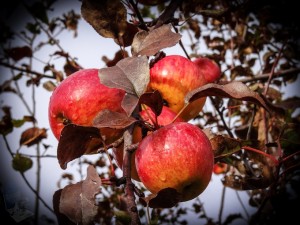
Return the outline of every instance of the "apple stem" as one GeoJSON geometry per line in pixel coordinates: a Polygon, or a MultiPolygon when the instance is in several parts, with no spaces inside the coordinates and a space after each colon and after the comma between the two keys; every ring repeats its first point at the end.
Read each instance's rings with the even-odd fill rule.
{"type": "Polygon", "coordinates": [[[126,180],[125,187],[125,194],[126,204],[127,210],[131,218],[131,224],[134,225],[141,224],[140,219],[138,213],[137,206],[135,200],[135,188],[131,178],[131,159],[133,154],[133,150],[131,149],[133,136],[132,133],[133,133],[134,125],[131,125],[124,133],[124,152],[123,169],[122,167],[123,172],[123,176],[124,176],[126,180]]]}
{"type": "Polygon", "coordinates": [[[273,161],[276,166],[277,164],[278,166],[279,162],[275,157],[260,150],[247,146],[243,146],[242,149],[258,153],[267,157],[273,161]]]}

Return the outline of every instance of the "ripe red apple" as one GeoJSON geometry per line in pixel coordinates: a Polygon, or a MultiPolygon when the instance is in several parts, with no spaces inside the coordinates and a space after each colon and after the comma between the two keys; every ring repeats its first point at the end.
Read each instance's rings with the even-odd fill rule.
{"type": "MultiPolygon", "coordinates": [[[[150,70],[150,76],[149,89],[158,90],[168,105],[175,113],[179,113],[185,105],[184,100],[185,95],[190,91],[196,88],[203,86],[206,82],[204,76],[198,66],[190,60],[182,56],[178,55],[170,55],[163,58],[156,63],[154,65],[150,70]]],[[[180,117],[187,121],[195,117],[202,109],[206,99],[205,97],[196,100],[190,104],[184,110],[180,115],[180,117]]]]}
{"type": "Polygon", "coordinates": [[[213,60],[206,57],[200,57],[192,61],[199,67],[200,72],[201,71],[204,76],[207,83],[211,83],[214,82],[219,79],[221,75],[221,71],[219,65],[213,60]]]}
{"type": "MultiPolygon", "coordinates": [[[[48,111],[48,116],[51,129],[55,137],[59,140],[61,132],[66,123],[71,123],[83,126],[92,126],[93,119],[99,112],[105,109],[118,112],[125,112],[121,106],[121,102],[125,94],[125,91],[118,89],[108,87],[100,83],[100,80],[98,74],[98,69],[84,69],[76,72],[69,76],[60,83],[53,92],[50,99],[48,111]]],[[[113,141],[122,134],[120,130],[108,128],[100,129],[100,130],[103,137],[108,143],[113,141]]]]}
{"type": "MultiPolygon", "coordinates": [[[[157,119],[158,126],[164,126],[169,124],[172,123],[177,114],[167,107],[163,106],[161,114],[157,117],[157,119]]],[[[117,148],[113,149],[113,155],[116,161],[117,166],[121,169],[122,169],[124,153],[124,145],[122,144],[117,148]]],[[[154,125],[153,121],[155,121],[156,119],[155,113],[149,108],[147,107],[140,112],[140,115],[142,119],[152,125],[154,125]]],[[[141,141],[142,139],[142,132],[141,127],[137,126],[136,125],[133,131],[133,143],[137,143],[141,141]]],[[[131,177],[139,182],[140,180],[137,173],[135,163],[135,152],[134,152],[132,157],[131,166],[131,177]]],[[[183,122],[184,120],[179,117],[178,116],[174,122],[183,122]]],[[[148,134],[150,133],[152,132],[148,132],[148,134]]]]}
{"type": "Polygon", "coordinates": [[[225,163],[219,162],[215,164],[214,163],[213,173],[218,175],[219,174],[226,173],[228,170],[228,165],[225,163]]]}
{"type": "Polygon", "coordinates": [[[212,147],[208,138],[200,128],[192,124],[185,122],[176,122],[165,126],[155,131],[151,134],[145,137],[140,143],[136,151],[135,162],[138,175],[141,181],[150,192],[156,193],[165,188],[175,188],[181,195],[181,201],[187,201],[196,197],[204,191],[209,183],[211,178],[214,162],[214,157],[212,147]]]}

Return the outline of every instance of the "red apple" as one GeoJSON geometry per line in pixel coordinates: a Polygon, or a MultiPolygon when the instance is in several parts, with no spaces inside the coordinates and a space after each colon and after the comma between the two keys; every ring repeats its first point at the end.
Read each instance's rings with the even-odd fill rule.
{"type": "MultiPolygon", "coordinates": [[[[125,94],[123,90],[108,87],[100,83],[100,80],[98,74],[98,69],[84,69],[76,72],[69,76],[60,83],[53,92],[49,102],[48,115],[50,127],[55,137],[59,140],[61,132],[66,123],[71,123],[83,126],[92,126],[94,117],[101,111],[105,109],[118,112],[125,112],[121,106],[121,102],[125,94]]],[[[121,135],[121,131],[119,130],[108,128],[100,129],[103,138],[108,142],[111,142],[121,135]]]]}
{"type": "MultiPolygon", "coordinates": [[[[190,91],[196,88],[203,86],[206,82],[204,76],[198,66],[190,60],[182,56],[178,55],[170,55],[163,58],[156,63],[154,65],[150,70],[150,76],[149,89],[154,90],[158,90],[168,105],[175,113],[179,113],[183,108],[185,104],[184,99],[185,95],[190,91]]],[[[190,104],[184,110],[180,115],[180,117],[187,121],[197,116],[202,109],[206,99],[205,97],[196,100],[190,104]]]]}
{"type": "MultiPolygon", "coordinates": [[[[157,120],[158,126],[164,126],[169,124],[172,123],[177,114],[167,107],[163,106],[161,114],[157,117],[157,120]]],[[[117,166],[121,169],[122,169],[124,153],[124,145],[122,144],[117,148],[113,149],[113,155],[116,161],[117,166]]],[[[154,125],[153,121],[155,121],[155,113],[149,108],[144,108],[140,113],[141,118],[146,122],[147,122],[152,125],[154,125]]],[[[142,131],[140,127],[136,125],[133,131],[133,143],[137,143],[141,141],[142,139],[142,131]]],[[[134,152],[132,157],[131,168],[131,177],[139,182],[140,180],[137,173],[135,163],[135,152],[134,152]]],[[[178,116],[174,122],[184,122],[182,121],[184,120],[179,117],[178,116]]],[[[148,132],[148,134],[150,133],[152,132],[148,132]]]]}
{"type": "Polygon", "coordinates": [[[221,71],[219,65],[213,60],[206,57],[199,57],[193,61],[199,68],[199,69],[202,73],[204,76],[207,83],[211,83],[214,82],[219,79],[221,75],[221,71]]]}
{"type": "Polygon", "coordinates": [[[176,122],[165,126],[155,131],[151,134],[145,137],[140,143],[136,151],[135,163],[138,175],[141,181],[150,192],[156,193],[165,188],[175,188],[181,195],[181,201],[187,201],[196,197],[204,191],[209,183],[211,178],[214,162],[214,157],[212,147],[208,138],[200,128],[192,124],[185,122],[176,122]]]}
{"type": "Polygon", "coordinates": [[[228,169],[228,165],[225,163],[219,162],[215,164],[214,163],[213,173],[218,175],[219,174],[226,173],[228,169]]]}

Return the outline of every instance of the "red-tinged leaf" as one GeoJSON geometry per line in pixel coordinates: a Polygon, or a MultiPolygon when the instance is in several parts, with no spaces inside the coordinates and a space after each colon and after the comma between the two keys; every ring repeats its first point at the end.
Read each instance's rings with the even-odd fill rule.
{"type": "Polygon", "coordinates": [[[149,196],[140,198],[140,201],[145,207],[148,206],[152,208],[170,208],[174,207],[177,203],[179,203],[181,198],[181,194],[175,189],[171,188],[166,188],[161,190],[156,194],[150,194],[149,196]]]}
{"type": "Polygon", "coordinates": [[[117,39],[125,33],[127,26],[127,13],[126,9],[122,3],[118,0],[104,0],[100,1],[88,0],[82,0],[81,13],[83,17],[96,31],[98,33],[103,37],[117,39]]]}
{"type": "Polygon", "coordinates": [[[95,199],[96,195],[100,193],[101,189],[101,180],[96,170],[93,166],[89,165],[87,169],[87,176],[85,180],[77,183],[68,185],[62,189],[60,196],[59,203],[59,212],[65,215],[73,222],[77,224],[87,225],[92,224],[95,220],[98,213],[98,208],[95,199]]]}
{"type": "Polygon", "coordinates": [[[232,82],[224,85],[220,85],[212,83],[207,84],[201,87],[191,91],[187,94],[185,98],[185,102],[188,103],[193,102],[193,101],[202,97],[209,96],[214,96],[226,98],[231,98],[239,100],[253,102],[251,103],[257,104],[265,108],[268,112],[272,112],[272,109],[270,108],[272,104],[267,101],[267,99],[263,98],[259,93],[255,92],[250,89],[246,85],[241,82],[232,82]]]}
{"type": "Polygon", "coordinates": [[[8,57],[12,58],[13,60],[18,61],[26,57],[32,57],[32,52],[31,48],[27,46],[22,46],[24,47],[17,47],[9,49],[6,49],[5,51],[8,57]]]}
{"type": "Polygon", "coordinates": [[[163,99],[159,91],[155,90],[157,91],[151,92],[147,92],[142,95],[139,99],[139,104],[144,104],[150,107],[157,117],[158,116],[161,114],[163,106],[163,99]]]}
{"type": "Polygon", "coordinates": [[[106,127],[118,129],[123,129],[129,126],[137,121],[136,119],[132,117],[128,117],[127,115],[123,113],[115,112],[108,110],[103,110],[94,118],[93,122],[93,126],[98,128],[102,128],[106,127]]]}
{"type": "Polygon", "coordinates": [[[28,147],[33,145],[39,143],[42,139],[47,138],[46,128],[40,128],[34,127],[26,130],[22,133],[20,141],[20,145],[24,145],[28,146],[28,147]]]}
{"type": "Polygon", "coordinates": [[[146,31],[141,31],[136,34],[133,40],[132,47],[132,52],[133,56],[143,55],[150,56],[154,55],[161,50],[168,47],[171,47],[177,44],[181,38],[181,35],[177,33],[172,32],[170,23],[162,26],[152,30],[148,32],[146,31]]]}
{"type": "Polygon", "coordinates": [[[94,151],[101,146],[103,142],[99,129],[95,127],[88,127],[80,126],[73,124],[69,124],[64,127],[61,133],[61,136],[58,144],[57,155],[58,160],[60,165],[62,169],[66,169],[67,163],[75,159],[80,157],[85,154],[89,154],[94,151]]]}
{"type": "Polygon", "coordinates": [[[103,68],[99,70],[99,75],[101,83],[109,87],[113,88],[117,88],[126,91],[127,95],[125,95],[122,105],[127,114],[130,115],[136,106],[138,102],[138,97],[140,97],[147,89],[148,84],[150,80],[150,72],[147,57],[143,56],[144,57],[129,57],[121,60],[114,66],[107,68],[103,68]]]}

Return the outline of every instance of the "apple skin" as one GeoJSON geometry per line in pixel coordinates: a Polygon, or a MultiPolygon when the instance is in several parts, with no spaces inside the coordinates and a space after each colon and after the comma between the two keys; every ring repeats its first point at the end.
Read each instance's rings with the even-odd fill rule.
{"type": "MultiPolygon", "coordinates": [[[[59,140],[61,132],[67,122],[83,126],[92,126],[94,117],[101,111],[105,109],[118,112],[125,112],[121,106],[121,102],[125,94],[125,91],[114,88],[110,88],[100,83],[100,79],[98,75],[98,69],[94,68],[89,69],[82,69],[72,74],[62,81],[55,89],[51,95],[48,107],[48,116],[50,127],[55,137],[59,140]]],[[[100,129],[101,134],[107,143],[111,143],[119,137],[121,136],[123,131],[110,128],[100,129]]]]}
{"type": "MultiPolygon", "coordinates": [[[[177,114],[167,107],[163,106],[161,114],[157,117],[157,121],[159,126],[164,126],[169,124],[172,123],[177,114]]],[[[117,166],[121,169],[122,169],[124,153],[124,146],[123,144],[118,147],[112,150],[113,156],[115,158],[117,166]]],[[[152,121],[155,121],[155,113],[149,108],[145,108],[147,109],[144,109],[139,113],[142,119],[146,122],[152,125],[154,125],[152,121]]],[[[142,139],[142,131],[141,127],[137,126],[135,126],[133,130],[133,144],[140,142],[142,139]]],[[[136,170],[135,161],[135,152],[134,152],[132,157],[131,166],[131,177],[135,180],[140,181],[139,177],[136,170]]],[[[174,122],[181,122],[185,121],[181,118],[179,117],[178,116],[174,122]]],[[[150,133],[152,132],[148,132],[148,134],[150,133]]]]}
{"type": "Polygon", "coordinates": [[[221,75],[221,71],[219,65],[213,60],[206,57],[200,57],[192,61],[199,67],[199,68],[204,76],[207,83],[212,83],[219,79],[221,75]]]}
{"type": "MultiPolygon", "coordinates": [[[[150,81],[148,86],[150,90],[158,90],[161,94],[163,98],[167,103],[169,108],[175,112],[175,113],[179,113],[185,105],[184,100],[185,95],[190,91],[194,89],[202,86],[207,83],[202,73],[197,65],[190,60],[182,56],[178,55],[169,55],[156,62],[150,70],[150,81]]],[[[206,98],[204,97],[191,102],[181,113],[180,117],[187,121],[197,116],[202,109],[205,103],[206,98]]]]}
{"type": "Polygon", "coordinates": [[[165,126],[155,131],[151,134],[145,137],[140,143],[136,151],[136,155],[135,160],[137,172],[141,181],[148,190],[154,194],[165,188],[175,188],[181,195],[181,201],[187,201],[196,197],[205,190],[211,179],[214,162],[214,157],[212,147],[208,138],[200,128],[192,124],[185,122],[176,122],[165,126]]]}

